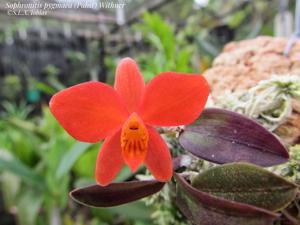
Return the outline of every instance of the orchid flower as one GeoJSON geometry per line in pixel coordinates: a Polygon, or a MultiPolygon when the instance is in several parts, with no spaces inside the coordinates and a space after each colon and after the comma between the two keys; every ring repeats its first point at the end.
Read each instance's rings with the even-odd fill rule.
{"type": "Polygon", "coordinates": [[[71,136],[80,141],[94,143],[105,139],[97,158],[95,173],[97,183],[102,186],[109,185],[126,163],[134,173],[143,163],[158,181],[166,182],[171,179],[173,172],[171,155],[167,145],[155,128],[159,126],[176,126],[189,124],[198,118],[206,103],[209,92],[209,87],[204,77],[200,75],[169,72],[159,74],[146,85],[135,61],[129,58],[124,58],[117,67],[114,88],[104,83],[93,81],[82,83],[63,90],[54,95],[49,103],[51,111],[60,124],[71,136]]]}

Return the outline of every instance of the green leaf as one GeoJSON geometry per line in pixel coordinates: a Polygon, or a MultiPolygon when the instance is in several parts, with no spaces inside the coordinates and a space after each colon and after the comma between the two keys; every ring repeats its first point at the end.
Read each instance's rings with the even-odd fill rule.
{"type": "Polygon", "coordinates": [[[29,189],[25,189],[19,199],[17,203],[18,212],[17,215],[20,224],[25,225],[30,225],[35,224],[35,221],[39,213],[39,211],[43,202],[43,195],[40,193],[36,193],[36,191],[29,189]]]}
{"type": "Polygon", "coordinates": [[[248,13],[243,10],[239,11],[237,11],[237,12],[231,15],[230,16],[227,20],[228,22],[229,27],[231,28],[235,28],[239,26],[240,26],[240,25],[244,20],[247,15],[247,14],[248,13]]]}
{"type": "Polygon", "coordinates": [[[21,186],[21,181],[18,177],[13,174],[9,172],[2,172],[0,178],[2,181],[6,181],[5,182],[1,182],[1,186],[0,186],[3,197],[3,201],[5,206],[7,210],[12,207],[15,206],[15,200],[21,186]]]}
{"type": "Polygon", "coordinates": [[[24,164],[18,160],[14,159],[10,159],[4,160],[6,159],[0,159],[0,171],[8,171],[14,174],[24,181],[30,184],[35,185],[39,187],[43,187],[44,185],[44,181],[42,177],[35,173],[35,171],[28,167],[24,164]]]}
{"type": "Polygon", "coordinates": [[[189,63],[192,57],[192,51],[190,49],[186,48],[181,50],[177,52],[176,67],[176,72],[182,72],[189,73],[193,72],[190,66],[189,67],[189,63]]]}
{"type": "Polygon", "coordinates": [[[44,94],[53,95],[58,91],[56,89],[50,86],[45,83],[41,82],[37,82],[36,81],[35,86],[39,91],[46,93],[44,94]]]}
{"type": "Polygon", "coordinates": [[[123,167],[121,171],[119,173],[115,179],[115,182],[121,182],[127,180],[131,175],[132,177],[132,173],[129,167],[123,167]]]}
{"type": "MultiPolygon", "coordinates": [[[[159,14],[155,13],[149,14],[151,13],[145,13],[143,17],[144,22],[145,24],[142,29],[147,36],[146,35],[147,39],[150,32],[151,33],[159,38],[165,54],[166,58],[169,60],[173,59],[175,54],[175,39],[174,32],[172,26],[163,20],[159,14]]],[[[156,46],[157,42],[156,43],[155,41],[154,46],[156,46]]],[[[152,42],[153,38],[149,40],[152,42]]]]}
{"type": "Polygon", "coordinates": [[[152,212],[151,211],[151,207],[149,207],[145,206],[145,203],[141,201],[135,201],[137,202],[132,202],[125,205],[123,205],[115,207],[110,208],[110,212],[111,211],[117,214],[126,218],[131,219],[135,221],[141,219],[145,220],[149,218],[152,212]]]}
{"type": "Polygon", "coordinates": [[[212,168],[196,176],[192,181],[192,186],[200,190],[215,196],[229,200],[244,203],[263,208],[273,211],[277,211],[287,206],[295,197],[298,190],[298,186],[270,172],[269,171],[255,165],[246,163],[233,163],[212,168]]]}
{"type": "Polygon", "coordinates": [[[102,143],[98,143],[93,145],[77,160],[72,169],[72,171],[74,171],[76,175],[80,177],[84,177],[93,178],[94,181],[94,176],[95,176],[94,172],[96,163],[97,156],[99,152],[100,147],[102,143]]]}
{"type": "Polygon", "coordinates": [[[71,150],[66,153],[63,157],[59,164],[58,168],[56,172],[56,178],[59,179],[61,178],[69,172],[75,163],[78,159],[91,145],[91,144],[79,142],[74,145],[71,150]]]}

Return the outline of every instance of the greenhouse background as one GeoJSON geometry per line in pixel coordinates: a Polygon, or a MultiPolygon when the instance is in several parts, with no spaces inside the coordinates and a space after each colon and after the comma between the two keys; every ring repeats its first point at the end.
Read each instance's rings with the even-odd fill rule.
{"type": "MultiPolygon", "coordinates": [[[[60,126],[49,111],[48,103],[52,95],[65,88],[88,80],[98,80],[112,85],[114,81],[115,69],[121,58],[130,57],[136,60],[146,81],[163,71],[170,71],[203,74],[215,85],[212,89],[212,95],[218,96],[221,90],[234,90],[244,87],[249,88],[260,80],[268,78],[274,73],[291,73],[300,74],[300,44],[298,40],[300,33],[296,28],[300,23],[295,15],[296,1],[292,0],[158,0],[118,0],[111,1],[89,0],[82,1],[72,0],[0,0],[0,141],[0,225],[144,225],[151,224],[172,225],[187,224],[180,213],[172,211],[173,207],[167,204],[151,203],[151,199],[145,199],[121,206],[110,208],[88,208],[73,201],[68,194],[72,189],[95,183],[94,174],[95,161],[101,143],[93,144],[81,143],[70,137],[60,126]],[[257,58],[253,63],[261,68],[245,63],[246,68],[240,68],[238,64],[245,59],[240,56],[242,49],[256,45],[264,50],[265,57],[257,58]],[[17,3],[36,4],[47,4],[51,8],[32,9],[24,12],[17,3]],[[226,52],[235,51],[236,57],[225,58],[226,52]],[[62,7],[71,3],[79,7],[62,7]],[[217,66],[223,66],[223,76],[217,66]],[[237,79],[236,73],[243,75],[237,79]]],[[[297,118],[290,123],[289,143],[300,143],[299,105],[297,118]]],[[[131,180],[133,176],[127,167],[117,176],[117,181],[131,180]]],[[[256,50],[251,49],[250,57],[256,54],[256,50]]]]}

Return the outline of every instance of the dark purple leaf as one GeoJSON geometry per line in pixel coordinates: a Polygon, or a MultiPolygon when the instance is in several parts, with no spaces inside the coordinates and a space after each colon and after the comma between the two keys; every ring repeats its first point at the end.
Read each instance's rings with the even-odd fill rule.
{"type": "Polygon", "coordinates": [[[76,189],[70,192],[70,196],[76,201],[82,204],[93,207],[110,207],[119,205],[134,201],[153,194],[161,190],[165,183],[160,182],[153,180],[149,181],[135,181],[127,182],[113,183],[107,186],[103,187],[98,185],[94,185],[83,188],[76,189]]]}
{"type": "Polygon", "coordinates": [[[189,184],[183,177],[178,174],[174,174],[177,182],[177,200],[176,198],[177,205],[182,212],[193,224],[198,225],[267,225],[272,225],[275,219],[277,219],[279,215],[264,209],[245,204],[227,200],[215,197],[209,194],[196,189],[189,184]]]}
{"type": "Polygon", "coordinates": [[[256,122],[240,114],[226,110],[214,108],[204,110],[199,119],[192,124],[188,125],[180,136],[179,141],[184,148],[196,156],[209,161],[221,164],[226,163],[243,161],[248,162],[262,166],[270,166],[280,164],[286,162],[288,159],[288,152],[278,139],[270,132],[256,122]]]}

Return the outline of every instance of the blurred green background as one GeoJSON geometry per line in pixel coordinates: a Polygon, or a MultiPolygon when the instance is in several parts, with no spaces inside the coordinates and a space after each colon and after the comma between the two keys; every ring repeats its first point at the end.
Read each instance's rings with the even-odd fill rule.
{"type": "MultiPolygon", "coordinates": [[[[16,1],[0,0],[0,122],[0,225],[124,225],[143,225],[160,223],[151,220],[152,208],[140,201],[119,207],[104,209],[91,209],[77,204],[69,198],[68,192],[74,188],[95,183],[94,178],[94,170],[95,160],[101,143],[93,145],[78,142],[68,135],[59,125],[49,111],[48,104],[51,95],[71,85],[90,80],[98,80],[113,84],[116,65],[121,58],[129,56],[137,60],[146,81],[163,71],[201,73],[209,67],[214,57],[218,55],[225,44],[231,41],[246,39],[262,35],[292,35],[295,1],[263,0],[155,0],[125,0],[125,9],[57,9],[50,12],[45,16],[8,16],[7,4],[16,1]],[[282,24],[277,19],[283,17],[287,20],[286,32],[282,34],[282,24]]],[[[118,177],[118,181],[133,179],[126,167],[118,177]]],[[[66,0],[56,0],[43,1],[39,3],[52,2],[63,2],[66,0]]],[[[94,3],[98,0],[89,0],[94,3]]]]}

